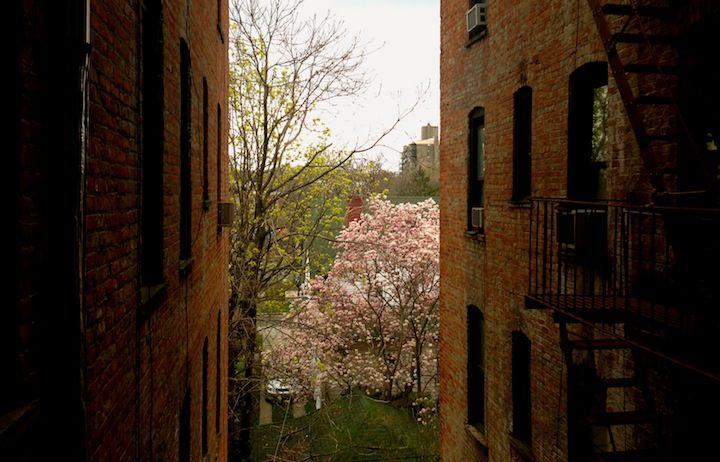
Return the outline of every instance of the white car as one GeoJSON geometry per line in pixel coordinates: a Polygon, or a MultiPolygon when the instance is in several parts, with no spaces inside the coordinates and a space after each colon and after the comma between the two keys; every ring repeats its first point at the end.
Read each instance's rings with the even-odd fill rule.
{"type": "Polygon", "coordinates": [[[293,389],[292,385],[286,382],[279,379],[273,379],[268,381],[266,389],[266,397],[270,398],[281,399],[291,399],[293,394],[293,389]]]}

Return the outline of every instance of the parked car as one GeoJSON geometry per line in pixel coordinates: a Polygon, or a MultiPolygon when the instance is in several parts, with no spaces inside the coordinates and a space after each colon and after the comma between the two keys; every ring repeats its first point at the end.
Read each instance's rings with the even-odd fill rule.
{"type": "Polygon", "coordinates": [[[271,399],[279,400],[283,400],[292,399],[293,395],[293,388],[291,384],[287,382],[280,379],[272,379],[268,381],[266,388],[266,398],[271,399]]]}

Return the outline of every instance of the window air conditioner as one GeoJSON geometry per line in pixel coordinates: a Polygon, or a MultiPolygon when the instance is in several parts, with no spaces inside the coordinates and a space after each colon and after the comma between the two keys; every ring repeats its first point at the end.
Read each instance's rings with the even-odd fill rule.
{"type": "Polygon", "coordinates": [[[473,228],[483,229],[484,225],[484,208],[480,207],[472,207],[471,210],[471,224],[473,228]]]}
{"type": "Polygon", "coordinates": [[[231,227],[233,223],[234,211],[234,202],[219,202],[218,205],[218,227],[231,227]]]}
{"type": "Polygon", "coordinates": [[[480,27],[486,26],[486,13],[487,1],[482,1],[475,4],[467,13],[467,29],[468,33],[473,31],[480,27]]]}

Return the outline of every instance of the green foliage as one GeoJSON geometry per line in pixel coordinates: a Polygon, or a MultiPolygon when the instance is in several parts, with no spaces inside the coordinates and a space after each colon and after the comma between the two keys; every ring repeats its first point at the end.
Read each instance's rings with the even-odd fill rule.
{"type": "Polygon", "coordinates": [[[238,375],[244,375],[246,365],[245,358],[240,356],[238,357],[237,357],[234,363],[235,374],[238,375]]]}
{"type": "Polygon", "coordinates": [[[389,179],[389,187],[388,196],[403,196],[432,197],[437,197],[439,190],[439,185],[433,182],[423,168],[414,168],[404,172],[396,173],[388,172],[389,179]]]}
{"type": "Polygon", "coordinates": [[[437,460],[439,452],[438,430],[436,418],[427,425],[417,424],[412,409],[374,400],[361,393],[356,393],[341,398],[313,413],[297,419],[293,418],[288,408],[276,406],[273,412],[273,424],[255,429],[253,461],[271,460],[277,448],[278,455],[288,460],[349,461],[409,460],[424,461],[437,460]]]}

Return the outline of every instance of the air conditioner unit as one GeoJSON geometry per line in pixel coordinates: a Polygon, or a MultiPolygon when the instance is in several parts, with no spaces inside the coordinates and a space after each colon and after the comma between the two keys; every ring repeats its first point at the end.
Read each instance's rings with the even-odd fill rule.
{"type": "Polygon", "coordinates": [[[480,207],[472,207],[471,210],[471,224],[473,228],[483,229],[484,225],[484,208],[480,207]]]}
{"type": "Polygon", "coordinates": [[[472,32],[478,28],[486,26],[487,23],[486,18],[486,13],[487,1],[481,1],[468,10],[467,15],[467,29],[468,33],[472,32]]]}
{"type": "Polygon", "coordinates": [[[231,227],[233,223],[234,213],[234,202],[218,202],[218,227],[231,227]]]}

